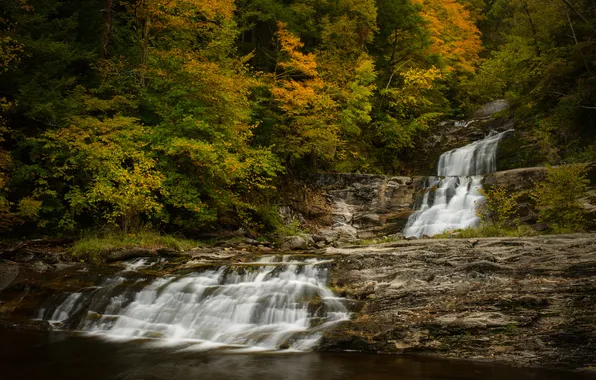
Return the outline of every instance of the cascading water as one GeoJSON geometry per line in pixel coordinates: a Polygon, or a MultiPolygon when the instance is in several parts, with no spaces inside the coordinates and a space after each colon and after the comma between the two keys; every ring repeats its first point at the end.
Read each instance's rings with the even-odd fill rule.
{"type": "Polygon", "coordinates": [[[442,154],[438,163],[438,177],[430,177],[427,181],[421,201],[417,206],[415,211],[410,217],[403,233],[407,237],[432,236],[450,230],[462,229],[478,226],[480,220],[476,213],[476,205],[485,199],[481,194],[483,175],[496,170],[496,150],[499,142],[507,131],[499,133],[492,133],[484,139],[442,154]]]}
{"type": "MultiPolygon", "coordinates": [[[[163,339],[180,343],[192,344],[193,349],[202,350],[225,347],[229,349],[269,350],[283,348],[306,350],[314,346],[322,335],[322,331],[332,324],[349,318],[349,314],[341,298],[336,297],[326,286],[329,261],[314,260],[290,261],[288,257],[270,256],[261,258],[258,262],[207,270],[176,277],[162,277],[143,284],[143,279],[116,277],[110,279],[100,287],[67,295],[59,305],[42,311],[40,317],[57,325],[70,323],[69,319],[77,320],[72,328],[108,337],[131,339],[142,338],[163,339]]],[[[132,264],[120,275],[129,275],[132,264]]]]}

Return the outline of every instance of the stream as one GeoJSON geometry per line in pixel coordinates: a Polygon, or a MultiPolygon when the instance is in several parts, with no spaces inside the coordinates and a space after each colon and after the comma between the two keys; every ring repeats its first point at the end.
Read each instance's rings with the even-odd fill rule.
{"type": "Polygon", "coordinates": [[[427,357],[376,355],[353,353],[340,353],[232,354],[215,351],[201,352],[182,349],[178,347],[138,341],[116,342],[94,337],[62,332],[38,333],[0,329],[0,378],[4,380],[25,379],[46,379],[50,380],[81,379],[89,380],[180,379],[222,380],[227,379],[265,380],[270,379],[305,380],[323,379],[334,380],[442,380],[453,379],[470,380],[474,379],[491,380],[573,380],[595,378],[587,374],[538,369],[522,369],[467,361],[436,359],[427,357]]]}

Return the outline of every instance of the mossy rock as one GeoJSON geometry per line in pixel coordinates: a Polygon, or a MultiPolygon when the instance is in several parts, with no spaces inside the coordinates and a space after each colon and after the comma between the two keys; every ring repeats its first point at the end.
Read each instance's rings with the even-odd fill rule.
{"type": "Polygon", "coordinates": [[[98,313],[92,311],[88,311],[86,316],[85,319],[89,321],[96,321],[100,319],[101,317],[102,316],[98,313]]]}

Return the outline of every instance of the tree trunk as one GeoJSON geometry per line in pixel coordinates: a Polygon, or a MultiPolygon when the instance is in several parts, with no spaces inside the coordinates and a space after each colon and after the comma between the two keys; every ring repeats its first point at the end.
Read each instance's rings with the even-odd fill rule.
{"type": "Polygon", "coordinates": [[[146,71],[147,70],[148,52],[149,38],[151,27],[151,20],[149,14],[145,20],[143,32],[142,50],[141,57],[141,63],[142,69],[140,82],[141,88],[146,88],[147,84],[146,71]]]}
{"type": "Polygon", "coordinates": [[[587,71],[587,72],[591,74],[591,71],[583,53],[578,41],[574,26],[570,16],[569,7],[566,6],[565,9],[567,18],[572,34],[575,44],[582,58],[585,67],[587,71]]]}
{"type": "Polygon", "coordinates": [[[533,37],[535,44],[536,53],[539,58],[541,56],[541,52],[538,41],[536,28],[532,17],[526,2],[522,0],[523,8],[523,9],[527,17],[528,17],[529,23],[531,27],[533,37]]]}
{"type": "Polygon", "coordinates": [[[113,0],[104,0],[103,19],[104,23],[103,24],[103,29],[101,41],[100,52],[100,56],[103,60],[108,57],[108,46],[110,42],[112,25],[112,10],[113,0]]]}
{"type": "Polygon", "coordinates": [[[589,22],[578,10],[570,1],[566,0],[562,0],[565,5],[576,13],[584,22],[589,24],[589,22]]]}

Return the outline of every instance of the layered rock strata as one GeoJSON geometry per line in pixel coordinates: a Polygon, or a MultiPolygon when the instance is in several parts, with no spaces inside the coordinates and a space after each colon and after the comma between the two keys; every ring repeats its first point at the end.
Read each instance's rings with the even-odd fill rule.
{"type": "Polygon", "coordinates": [[[380,175],[323,173],[316,176],[314,186],[325,194],[331,210],[331,225],[325,226],[318,232],[327,239],[340,239],[350,241],[358,239],[368,239],[373,237],[393,234],[401,232],[407,222],[409,216],[413,211],[413,204],[417,193],[423,186],[422,177],[393,177],[380,175]]]}
{"type": "Polygon", "coordinates": [[[326,253],[337,257],[331,278],[333,289],[340,294],[361,301],[360,309],[352,320],[327,333],[320,348],[327,351],[353,350],[389,353],[420,352],[452,357],[487,360],[517,365],[588,368],[596,365],[596,234],[577,234],[526,238],[446,239],[407,241],[377,246],[330,249],[326,253]]]}

